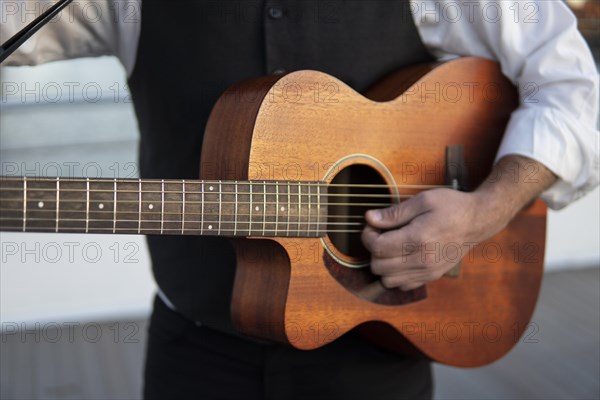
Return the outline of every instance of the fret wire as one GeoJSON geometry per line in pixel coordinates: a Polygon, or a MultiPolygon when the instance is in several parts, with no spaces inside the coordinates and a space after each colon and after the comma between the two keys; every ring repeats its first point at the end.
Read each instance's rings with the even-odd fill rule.
{"type": "Polygon", "coordinates": [[[317,232],[318,234],[320,224],[321,214],[321,188],[319,185],[317,188],[317,221],[318,225],[317,228],[317,232]]]}
{"type": "Polygon", "coordinates": [[[116,177],[113,182],[114,193],[113,196],[113,233],[117,232],[116,231],[117,215],[117,195],[118,191],[117,190],[118,183],[116,177]]]}
{"type": "Polygon", "coordinates": [[[204,223],[204,214],[205,194],[204,182],[202,182],[201,187],[201,193],[202,191],[201,198],[201,221],[200,226],[201,230],[201,234],[203,233],[204,223]]]}
{"type": "Polygon", "coordinates": [[[278,220],[279,212],[279,185],[276,185],[276,200],[275,219],[275,235],[277,235],[278,220]]]}
{"type": "Polygon", "coordinates": [[[301,186],[299,181],[298,183],[298,218],[297,235],[300,236],[300,225],[301,207],[301,186]]]}
{"type": "Polygon", "coordinates": [[[184,234],[185,214],[185,180],[182,180],[182,213],[181,230],[181,234],[184,234]]]}
{"type": "Polygon", "coordinates": [[[138,199],[138,235],[141,231],[141,226],[142,216],[141,218],[142,212],[142,182],[140,178],[138,181],[139,192],[138,199]]]}
{"type": "Polygon", "coordinates": [[[308,219],[307,231],[310,231],[311,212],[311,194],[310,185],[308,188],[308,216],[307,221],[308,219]]]}
{"type": "Polygon", "coordinates": [[[288,188],[287,191],[287,219],[286,236],[289,236],[290,214],[291,210],[291,203],[290,205],[291,199],[291,186],[289,182],[288,181],[287,188],[288,188]]]}
{"type": "Polygon", "coordinates": [[[59,213],[60,193],[60,181],[58,177],[56,179],[56,217],[55,228],[55,232],[59,232],[59,213]]]}
{"type": "Polygon", "coordinates": [[[263,226],[262,231],[263,235],[265,234],[266,224],[266,181],[263,181],[263,226]]]}
{"type": "Polygon", "coordinates": [[[163,233],[164,223],[164,214],[165,216],[164,210],[165,200],[164,202],[165,192],[165,184],[164,179],[161,179],[161,216],[160,231],[161,235],[163,233]]]}
{"type": "Polygon", "coordinates": [[[249,214],[249,236],[251,236],[252,228],[252,224],[253,204],[253,195],[252,193],[253,189],[253,185],[250,185],[249,188],[250,203],[249,214]]]}
{"type": "Polygon", "coordinates": [[[235,196],[234,213],[234,236],[236,235],[237,231],[237,226],[238,206],[238,182],[236,179],[235,184],[235,189],[234,187],[235,192],[235,196]]]}
{"type": "Polygon", "coordinates": [[[90,200],[89,202],[90,194],[90,190],[89,192],[90,186],[90,182],[88,177],[86,180],[86,217],[85,232],[87,233],[89,229],[89,210],[90,200]]]}
{"type": "Polygon", "coordinates": [[[222,189],[221,185],[221,181],[219,179],[219,202],[218,221],[218,230],[217,234],[220,235],[221,233],[221,221],[222,203],[222,195],[221,193],[222,189]]]}
{"type": "Polygon", "coordinates": [[[23,179],[23,224],[22,231],[25,232],[26,230],[26,222],[27,202],[27,179],[25,176],[23,179]]]}

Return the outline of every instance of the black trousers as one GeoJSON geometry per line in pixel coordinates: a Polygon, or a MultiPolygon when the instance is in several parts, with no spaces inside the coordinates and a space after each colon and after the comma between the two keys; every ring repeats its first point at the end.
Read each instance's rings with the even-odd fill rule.
{"type": "Polygon", "coordinates": [[[146,399],[272,399],[276,400],[295,399],[370,399],[430,399],[432,395],[432,380],[429,362],[401,357],[377,348],[353,333],[348,334],[326,346],[312,351],[300,351],[290,347],[273,344],[263,344],[237,337],[195,324],[168,308],[158,297],[155,302],[149,330],[149,338],[146,362],[144,395],[146,399]]]}

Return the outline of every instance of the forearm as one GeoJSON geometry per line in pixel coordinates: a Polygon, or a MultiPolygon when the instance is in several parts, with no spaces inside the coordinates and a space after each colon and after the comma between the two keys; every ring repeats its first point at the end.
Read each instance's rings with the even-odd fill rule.
{"type": "Polygon", "coordinates": [[[557,177],[547,168],[542,164],[532,159],[517,155],[508,155],[499,160],[488,177],[473,193],[479,206],[480,219],[487,222],[489,232],[485,232],[485,236],[492,235],[504,227],[519,211],[536,198],[556,181],[557,177]]]}

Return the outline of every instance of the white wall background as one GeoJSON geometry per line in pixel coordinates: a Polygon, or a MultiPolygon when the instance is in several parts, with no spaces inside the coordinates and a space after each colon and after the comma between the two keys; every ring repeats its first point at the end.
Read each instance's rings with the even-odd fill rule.
{"type": "MultiPolygon", "coordinates": [[[[132,108],[127,96],[124,71],[113,58],[98,58],[54,63],[37,67],[1,68],[0,107],[0,149],[2,173],[15,175],[15,169],[23,173],[102,176],[109,177],[131,177],[137,174],[136,154],[138,135],[132,108]]],[[[142,316],[148,313],[155,288],[150,271],[148,254],[143,237],[125,236],[2,233],[0,240],[2,248],[0,274],[0,323],[26,322],[32,324],[49,322],[115,320],[120,318],[142,316]]],[[[546,263],[546,271],[586,267],[600,267],[600,231],[599,192],[597,188],[592,194],[559,212],[549,212],[546,263]]]]}

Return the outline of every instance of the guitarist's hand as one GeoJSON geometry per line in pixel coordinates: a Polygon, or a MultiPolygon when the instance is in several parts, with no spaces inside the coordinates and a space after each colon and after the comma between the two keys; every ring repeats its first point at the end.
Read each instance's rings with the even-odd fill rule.
{"type": "Polygon", "coordinates": [[[367,224],[362,234],[362,241],[371,254],[371,269],[374,274],[379,275],[384,286],[388,288],[398,287],[403,290],[411,290],[440,277],[458,263],[474,245],[492,236],[506,226],[516,213],[555,181],[556,177],[541,164],[520,156],[508,156],[499,161],[491,175],[495,179],[487,179],[475,192],[467,193],[446,189],[436,189],[420,193],[406,201],[388,208],[368,211],[366,215],[367,224]],[[524,181],[514,176],[527,177],[531,170],[531,163],[535,163],[539,174],[535,178],[538,182],[524,181]],[[515,168],[524,173],[515,175],[515,168]]]}
{"type": "Polygon", "coordinates": [[[366,215],[367,225],[363,231],[362,238],[366,247],[371,253],[371,271],[380,276],[384,286],[388,288],[399,287],[403,290],[413,289],[438,278],[458,263],[461,257],[469,252],[469,247],[489,236],[503,227],[502,223],[485,224],[486,217],[474,193],[465,193],[447,189],[437,189],[424,192],[402,203],[385,209],[369,211],[366,215]]]}

